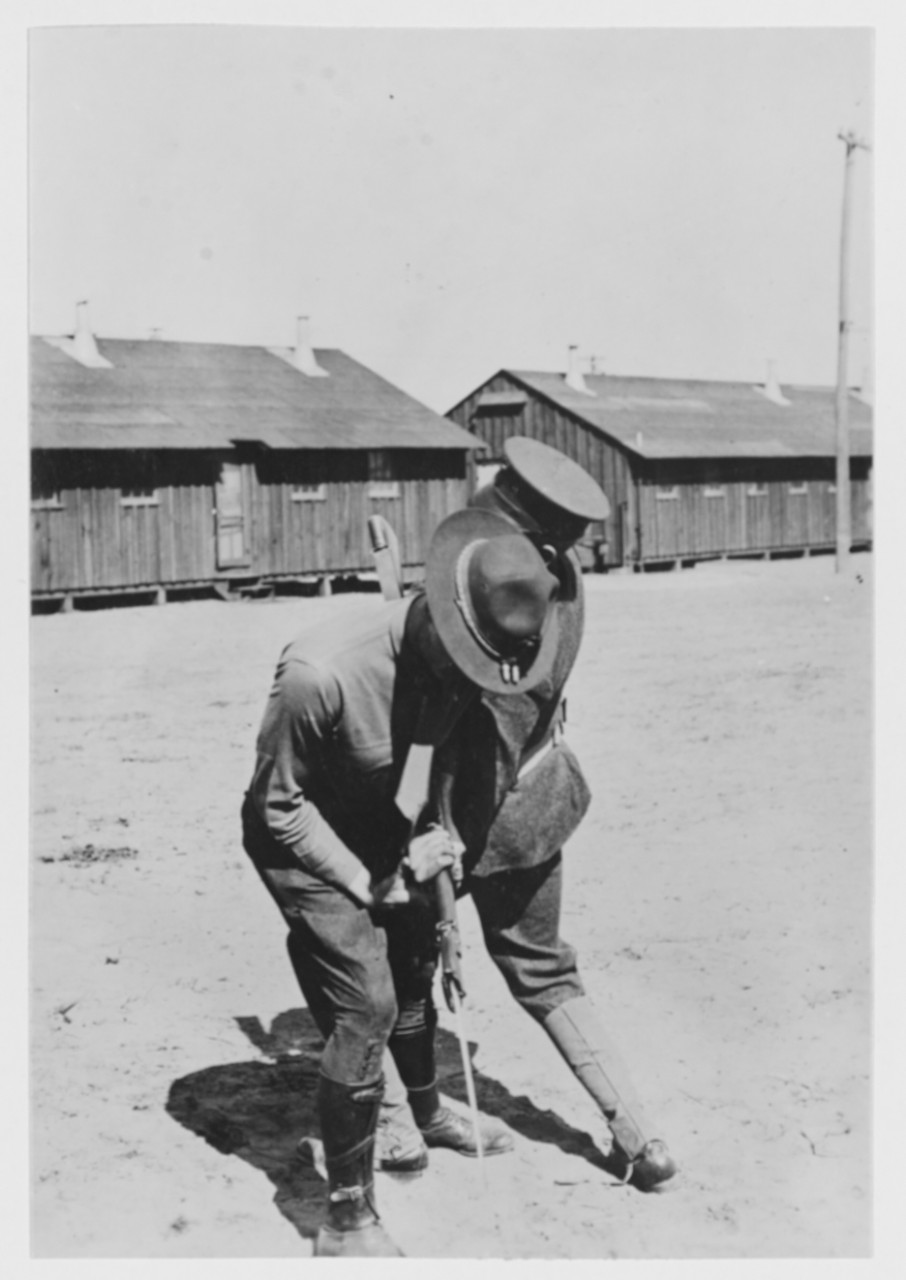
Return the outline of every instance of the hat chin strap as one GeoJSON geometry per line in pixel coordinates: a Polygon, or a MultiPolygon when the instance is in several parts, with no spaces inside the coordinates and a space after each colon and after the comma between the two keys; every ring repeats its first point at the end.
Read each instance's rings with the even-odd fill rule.
{"type": "Polygon", "coordinates": [[[510,490],[506,485],[496,484],[495,489],[496,499],[503,514],[514,521],[520,528],[535,544],[548,567],[558,559],[560,553],[543,526],[527,509],[510,490]]]}
{"type": "MultiPolygon", "coordinates": [[[[455,570],[455,602],[460,611],[467,629],[480,648],[499,665],[503,684],[517,684],[523,676],[518,659],[504,654],[493,645],[481,631],[471,609],[467,585],[468,568],[473,554],[480,542],[474,541],[465,547],[458,558],[455,570]]],[[[537,640],[526,640],[525,646],[537,647],[537,640]]]]}
{"type": "Polygon", "coordinates": [[[539,534],[543,532],[542,528],[535,518],[528,512],[512,491],[511,484],[502,483],[498,482],[494,487],[500,506],[528,532],[539,534]]]}

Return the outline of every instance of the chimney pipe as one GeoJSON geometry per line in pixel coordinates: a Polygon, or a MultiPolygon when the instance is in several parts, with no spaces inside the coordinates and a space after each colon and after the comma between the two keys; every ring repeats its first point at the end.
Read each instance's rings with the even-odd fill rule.
{"type": "Polygon", "coordinates": [[[298,316],[297,321],[297,333],[296,344],[292,360],[293,366],[308,377],[324,377],[329,376],[328,372],[318,364],[311,344],[309,320],[309,316],[298,316]]]}
{"type": "Polygon", "coordinates": [[[76,345],[76,357],[88,364],[100,356],[100,352],[95,341],[95,336],[91,331],[91,325],[88,321],[88,302],[76,302],[76,337],[74,341],[76,345]]]}
{"type": "Polygon", "coordinates": [[[768,359],[766,367],[766,380],[764,386],[756,388],[771,402],[782,406],[787,406],[792,402],[784,396],[776,374],[776,362],[772,359],[768,359]]]}
{"type": "Polygon", "coordinates": [[[101,355],[91,329],[88,314],[88,302],[84,300],[76,303],[76,326],[73,338],[62,340],[60,346],[70,356],[84,366],[90,368],[112,368],[111,363],[101,355]]]}
{"type": "Polygon", "coordinates": [[[583,394],[592,396],[596,394],[586,386],[579,364],[578,346],[572,343],[568,348],[568,365],[565,380],[567,386],[572,390],[583,394]]]}

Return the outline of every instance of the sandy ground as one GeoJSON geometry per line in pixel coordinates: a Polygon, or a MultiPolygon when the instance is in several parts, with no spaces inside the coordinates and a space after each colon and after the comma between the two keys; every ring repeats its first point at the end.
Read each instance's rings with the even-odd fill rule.
{"type": "MultiPolygon", "coordinates": [[[[427,1175],[409,1183],[379,1174],[378,1193],[387,1226],[407,1254],[425,1257],[672,1258],[863,1256],[870,1251],[870,728],[871,558],[856,558],[861,582],[836,579],[832,559],[703,565],[677,574],[588,576],[589,630],[569,694],[570,736],[595,791],[591,812],[568,848],[564,935],[578,947],[587,988],[606,1013],[648,1106],[684,1168],[671,1192],[647,1197],[615,1183],[599,1163],[602,1122],[541,1031],[517,1008],[482,950],[471,902],[463,905],[469,1028],[481,1106],[513,1129],[515,1153],[480,1166],[448,1152],[435,1153],[427,1175]]],[[[312,1128],[311,1092],[319,1046],[285,958],[281,921],[241,853],[236,816],[275,659],[288,638],[332,612],[378,606],[374,596],[241,603],[195,602],[32,619],[32,981],[33,1253],[46,1257],[309,1256],[325,1185],[292,1158],[295,1138],[312,1128]]],[[[443,1088],[455,1107],[466,1099],[451,1018],[441,1011],[443,1088]]]]}

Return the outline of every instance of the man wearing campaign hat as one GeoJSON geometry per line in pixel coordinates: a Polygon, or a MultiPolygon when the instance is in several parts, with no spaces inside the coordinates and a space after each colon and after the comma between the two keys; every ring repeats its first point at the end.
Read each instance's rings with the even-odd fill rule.
{"type": "MultiPolygon", "coordinates": [[[[565,455],[533,439],[515,437],[504,443],[505,467],[472,500],[473,508],[501,515],[533,541],[559,585],[555,605],[556,653],[543,677],[505,699],[485,687],[473,737],[482,745],[460,764],[453,822],[466,847],[464,891],[472,893],[488,950],[518,1003],[541,1025],[603,1114],[610,1129],[614,1170],[639,1191],[659,1190],[677,1171],[661,1135],[644,1116],[621,1058],[581,983],[575,950],[560,937],[563,845],[578,827],[590,803],[589,789],[577,759],[563,738],[563,691],[580,647],[584,622],[584,596],[580,566],[573,547],[591,522],[607,519],[608,499],[589,474],[565,455]]],[[[391,1070],[378,1140],[380,1163],[386,1169],[424,1167],[428,1154],[408,1119],[391,1070]]],[[[461,1144],[464,1154],[475,1154],[475,1145],[461,1144]]],[[[498,1139],[490,1153],[507,1149],[498,1139]]]]}
{"type": "Polygon", "coordinates": [[[374,1194],[374,1134],[383,1087],[382,1058],[388,1045],[423,1129],[442,1141],[456,1122],[439,1101],[434,1063],[436,1015],[430,994],[435,966],[435,918],[410,886],[424,884],[455,863],[461,847],[441,822],[453,807],[489,826],[492,812],[480,813],[480,796],[461,797],[458,761],[469,759],[482,725],[478,691],[503,699],[527,693],[548,677],[559,648],[559,621],[554,606],[560,585],[531,541],[497,513],[462,511],[442,523],[431,542],[425,590],[375,611],[374,605],[301,635],[282,652],[258,737],[256,765],[242,811],[244,847],[288,924],[288,952],[305,1000],[326,1041],[320,1065],[317,1105],[329,1184],[328,1210],[314,1249],[318,1256],[392,1256],[400,1254],[378,1219],[374,1194]],[[432,762],[425,814],[413,831],[398,802],[410,746],[431,725],[432,762]]]}

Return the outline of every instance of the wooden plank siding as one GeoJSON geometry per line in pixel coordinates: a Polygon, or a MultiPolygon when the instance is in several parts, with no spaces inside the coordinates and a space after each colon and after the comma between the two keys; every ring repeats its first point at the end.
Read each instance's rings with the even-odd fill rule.
{"type": "MultiPolygon", "coordinates": [[[[621,443],[613,442],[581,418],[549,400],[516,377],[502,370],[448,413],[448,417],[487,444],[487,461],[502,461],[504,440],[517,435],[538,439],[570,456],[598,482],[611,503],[611,518],[590,528],[588,542],[606,542],[601,562],[606,567],[685,558],[832,547],[835,539],[835,503],[832,458],[754,458],[697,459],[692,457],[658,460],[642,458],[621,443]],[[487,392],[511,394],[512,402],[480,401],[487,392]],[[676,497],[658,497],[658,488],[676,489],[676,497]]],[[[864,544],[871,540],[870,460],[853,458],[851,486],[853,543],[864,544]]]]}
{"type": "Polygon", "coordinates": [[[433,528],[448,514],[466,504],[466,480],[399,481],[400,498],[379,499],[368,496],[369,482],[328,483],[324,499],[305,500],[293,497],[292,484],[261,484],[252,478],[252,507],[250,572],[265,575],[358,572],[373,568],[366,522],[373,513],[383,515],[399,535],[401,561],[407,568],[423,564],[433,528]]]}
{"type": "Polygon", "coordinates": [[[502,373],[494,377],[449,413],[449,418],[487,444],[486,461],[502,461],[504,441],[511,436],[523,436],[536,439],[557,449],[576,461],[598,482],[610,501],[611,513],[607,520],[591,524],[584,541],[588,544],[604,544],[602,560],[607,567],[616,567],[624,562],[624,529],[630,496],[630,466],[624,453],[587,427],[580,419],[535,395],[529,394],[525,403],[512,409],[486,409],[478,403],[485,392],[522,392],[525,388],[516,380],[502,373]]]}
{"type": "Polygon", "coordinates": [[[32,592],[40,594],[212,582],[236,576],[256,578],[363,572],[373,568],[367,531],[368,516],[382,513],[398,533],[402,560],[407,569],[423,565],[432,531],[444,517],[467,503],[468,485],[464,450],[430,450],[391,458],[389,466],[400,473],[397,498],[372,498],[367,466],[358,455],[338,459],[298,454],[252,458],[224,450],[140,460],[145,480],[153,473],[156,502],[123,503],[123,490],[136,484],[136,458],[119,456],[76,456],[74,451],[48,451],[33,461],[32,592]],[[246,560],[240,569],[218,570],[216,558],[216,486],[222,463],[240,464],[246,560]],[[292,496],[301,483],[320,483],[325,474],[323,499],[305,500],[292,496]],[[335,478],[345,470],[354,473],[355,479],[335,478]]]}
{"type": "MultiPolygon", "coordinates": [[[[833,547],[835,539],[835,496],[832,483],[824,479],[769,481],[756,486],[750,481],[723,484],[724,497],[706,497],[706,490],[716,486],[683,482],[675,484],[676,498],[659,496],[659,491],[671,486],[643,483],[638,486],[641,523],[641,557],[642,562],[752,552],[764,552],[833,547]],[[751,491],[756,487],[766,492],[756,494],[751,491]]],[[[870,542],[868,480],[855,477],[851,482],[853,543],[870,542]]]]}

